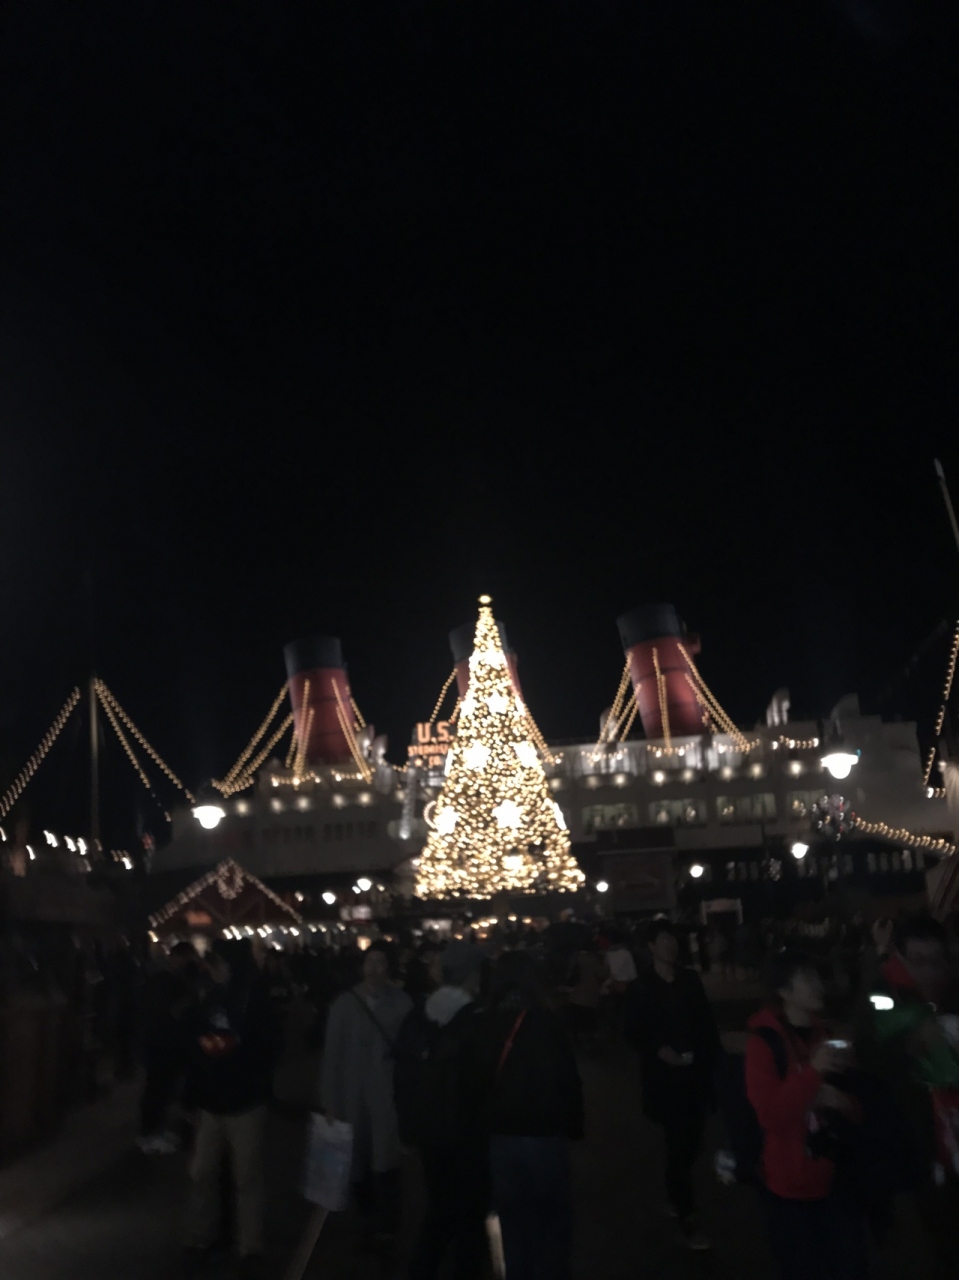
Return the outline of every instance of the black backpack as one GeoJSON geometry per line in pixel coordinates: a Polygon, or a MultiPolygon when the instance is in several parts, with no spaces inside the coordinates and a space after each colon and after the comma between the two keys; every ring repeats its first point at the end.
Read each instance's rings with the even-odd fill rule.
{"type": "Polygon", "coordinates": [[[422,1010],[414,1009],[403,1022],[395,1049],[394,1090],[401,1140],[413,1146],[455,1146],[470,1136],[472,1126],[469,1121],[480,1114],[481,1100],[471,1096],[476,1090],[464,1085],[464,1068],[472,1050],[473,1023],[478,1015],[476,1007],[471,1004],[461,1009],[443,1028],[429,1020],[422,1010]]]}
{"type": "MultiPolygon", "coordinates": [[[[725,1153],[720,1153],[717,1162],[724,1180],[761,1186],[761,1164],[764,1135],[756,1113],[747,1096],[745,1074],[745,1055],[722,1051],[719,1056],[716,1069],[716,1093],[718,1105],[725,1125],[728,1145],[725,1153]]],[[[778,1077],[785,1080],[788,1070],[788,1052],[782,1037],[772,1027],[757,1027],[750,1033],[762,1039],[771,1049],[778,1077]]]]}

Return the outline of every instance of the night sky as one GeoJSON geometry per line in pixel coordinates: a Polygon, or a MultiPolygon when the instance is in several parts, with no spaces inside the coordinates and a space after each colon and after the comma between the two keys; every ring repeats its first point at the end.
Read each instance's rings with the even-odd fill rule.
{"type": "MultiPolygon", "coordinates": [[[[774,687],[789,685],[796,714],[818,715],[855,688],[867,709],[933,721],[948,635],[939,632],[904,678],[908,659],[959,606],[959,566],[931,462],[941,456],[958,497],[959,104],[955,5],[791,0],[755,5],[669,0],[582,4],[416,0],[409,4],[10,0],[0,28],[2,203],[0,230],[0,590],[0,787],[14,774],[76,681],[95,667],[174,766],[193,783],[227,768],[283,683],[282,644],[311,630],[341,636],[357,701],[402,759],[413,722],[428,716],[451,663],[446,635],[488,590],[516,648],[529,704],[549,738],[590,738],[622,670],[615,616],[644,601],[671,600],[703,641],[701,671],[732,715],[747,725],[761,717],[774,687]]],[[[38,819],[69,824],[81,730],[66,739],[32,802],[38,819]]],[[[117,753],[109,761],[111,838],[122,841],[134,820],[160,831],[151,802],[117,753]]]]}

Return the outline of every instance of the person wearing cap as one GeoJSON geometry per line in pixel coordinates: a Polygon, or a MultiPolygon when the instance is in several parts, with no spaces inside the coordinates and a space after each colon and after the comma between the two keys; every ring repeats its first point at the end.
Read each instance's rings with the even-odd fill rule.
{"type": "Polygon", "coordinates": [[[483,1017],[476,1002],[485,955],[481,948],[470,942],[454,940],[441,957],[442,983],[421,1009],[414,1009],[404,1022],[397,1045],[395,1083],[401,1138],[419,1151],[427,1195],[427,1209],[408,1274],[410,1280],[436,1280],[450,1254],[454,1280],[472,1280],[483,1273],[488,1255],[485,1228],[489,1199],[486,1132],[479,1049],[483,1017]]]}

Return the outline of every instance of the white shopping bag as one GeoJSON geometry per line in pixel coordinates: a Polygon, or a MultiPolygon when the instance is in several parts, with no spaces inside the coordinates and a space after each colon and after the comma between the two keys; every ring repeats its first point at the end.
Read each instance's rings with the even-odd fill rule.
{"type": "Polygon", "coordinates": [[[322,1115],[314,1114],[309,1132],[304,1177],[304,1196],[306,1200],[331,1211],[346,1210],[349,1200],[353,1144],[353,1126],[343,1121],[329,1121],[322,1115]]]}

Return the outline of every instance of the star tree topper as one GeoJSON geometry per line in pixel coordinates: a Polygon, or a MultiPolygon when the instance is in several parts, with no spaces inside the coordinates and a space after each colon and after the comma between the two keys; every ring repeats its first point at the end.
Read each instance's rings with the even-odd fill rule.
{"type": "Polygon", "coordinates": [[[569,891],[577,889],[585,879],[570,851],[570,841],[562,811],[551,798],[543,766],[532,739],[525,705],[515,691],[488,596],[481,598],[467,695],[463,700],[444,785],[435,803],[429,837],[418,861],[417,896],[426,899],[449,898],[486,899],[502,891],[522,892],[569,891]]]}

